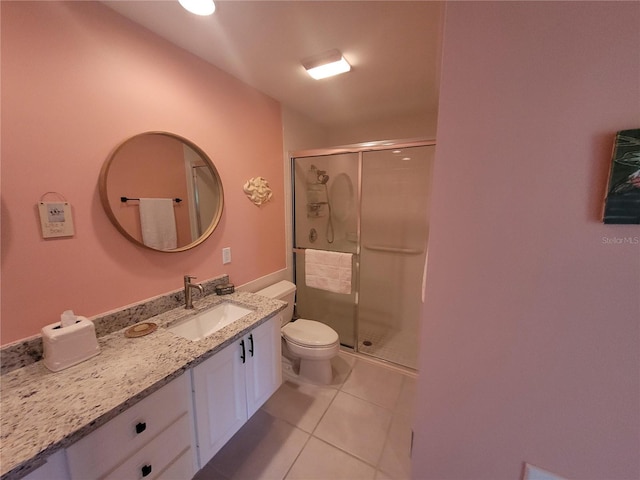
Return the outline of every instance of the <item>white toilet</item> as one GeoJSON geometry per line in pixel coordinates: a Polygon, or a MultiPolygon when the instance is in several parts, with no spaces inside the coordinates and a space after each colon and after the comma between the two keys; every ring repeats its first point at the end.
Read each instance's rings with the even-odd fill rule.
{"type": "Polygon", "coordinates": [[[287,308],[282,311],[282,324],[281,333],[289,352],[295,357],[300,359],[300,368],[299,373],[300,377],[314,383],[321,384],[331,384],[332,375],[331,359],[339,353],[339,338],[337,332],[330,327],[320,322],[311,320],[301,319],[291,322],[293,316],[296,285],[286,280],[272,285],[255,293],[289,303],[287,308]]]}

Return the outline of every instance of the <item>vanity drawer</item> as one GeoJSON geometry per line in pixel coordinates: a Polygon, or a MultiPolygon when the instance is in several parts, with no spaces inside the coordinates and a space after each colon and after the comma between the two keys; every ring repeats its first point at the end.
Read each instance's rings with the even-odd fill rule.
{"type": "Polygon", "coordinates": [[[123,412],[109,422],[67,448],[67,456],[71,480],[87,480],[100,477],[111,470],[154,438],[180,417],[189,411],[190,386],[189,376],[184,374],[123,412]]]}
{"type": "MultiPolygon", "coordinates": [[[[162,472],[169,467],[173,467],[174,461],[179,461],[182,455],[191,453],[190,442],[189,414],[185,414],[157,437],[116,468],[103,477],[104,480],[134,480],[141,479],[150,480],[161,478],[165,472],[162,472]]],[[[180,464],[181,469],[179,477],[173,477],[187,480],[194,476],[192,459],[189,465],[180,464]]]]}

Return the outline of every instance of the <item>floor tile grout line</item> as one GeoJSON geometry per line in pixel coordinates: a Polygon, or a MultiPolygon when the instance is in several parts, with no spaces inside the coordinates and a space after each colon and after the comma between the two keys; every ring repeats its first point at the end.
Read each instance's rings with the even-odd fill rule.
{"type": "Polygon", "coordinates": [[[378,470],[377,467],[366,460],[357,456],[350,452],[338,446],[337,446],[326,440],[315,436],[311,436],[315,439],[331,447],[336,449],[354,459],[367,465],[371,467],[375,470],[378,470]]]}
{"type": "Polygon", "coordinates": [[[389,422],[387,426],[382,448],[374,465],[366,460],[355,455],[328,441],[314,435],[317,428],[333,403],[338,395],[336,394],[324,412],[313,431],[312,436],[325,443],[334,447],[374,468],[375,471],[379,471],[387,475],[389,475],[380,468],[380,463],[384,454],[384,450],[390,440],[389,438],[394,419],[396,416],[396,410],[400,401],[403,388],[409,376],[395,368],[389,368],[388,366],[376,361],[371,361],[367,359],[357,358],[356,359],[347,376],[340,386],[338,393],[342,393],[354,398],[383,409],[389,413],[389,422]],[[400,386],[398,390],[398,394],[393,403],[393,407],[389,408],[367,399],[344,390],[343,389],[361,359],[365,363],[371,364],[377,367],[384,368],[401,374],[402,378],[400,386]]]}
{"type": "MultiPolygon", "coordinates": [[[[350,376],[355,366],[355,362],[354,365],[350,366],[349,371],[344,381],[339,386],[318,420],[315,424],[303,446],[296,456],[296,457],[287,470],[282,480],[285,480],[298,459],[312,438],[313,438],[341,451],[346,454],[361,461],[362,460],[334,445],[314,435],[315,432],[338,395],[341,391],[342,387],[350,376]]],[[[296,425],[289,424],[305,433],[307,433],[296,425]]],[[[370,465],[366,461],[365,464],[370,465]]]]}
{"type": "MultiPolygon", "coordinates": [[[[347,391],[343,390],[344,385],[348,382],[345,380],[340,389],[344,393],[346,393],[356,398],[367,401],[369,403],[391,411],[395,416],[395,409],[397,408],[402,391],[404,385],[407,380],[405,375],[402,375],[400,387],[398,389],[398,393],[396,397],[393,401],[393,406],[389,407],[385,405],[382,405],[368,398],[361,397],[354,393],[347,391]]],[[[353,368],[355,370],[355,364],[353,368]]]]}
{"type": "MultiPolygon", "coordinates": [[[[384,451],[384,447],[387,443],[390,429],[394,414],[393,410],[381,406],[362,398],[356,396],[344,391],[340,391],[338,392],[382,409],[389,413],[389,424],[386,429],[385,437],[382,449],[375,464],[373,464],[365,459],[358,456],[327,440],[315,435],[315,431],[320,424],[322,419],[318,423],[314,429],[312,436],[317,439],[347,454],[372,467],[376,470],[384,451]]],[[[328,411],[330,406],[334,402],[338,395],[336,394],[322,416],[323,418],[328,411]]]]}
{"type": "MultiPolygon", "coordinates": [[[[398,393],[398,397],[394,403],[394,408],[390,409],[379,405],[374,403],[375,402],[368,401],[369,404],[375,405],[389,412],[390,416],[389,417],[389,422],[387,426],[384,440],[382,448],[375,463],[374,468],[379,471],[379,465],[381,460],[384,453],[384,449],[389,441],[389,436],[395,413],[395,406],[397,406],[398,401],[399,397],[398,393]]],[[[358,396],[354,398],[359,398],[358,396]]],[[[366,401],[368,400],[360,399],[366,401]]],[[[345,393],[349,392],[342,392],[345,393]]],[[[403,381],[404,384],[404,378],[403,381]]]]}
{"type": "MultiPolygon", "coordinates": [[[[374,406],[381,408],[390,413],[390,419],[386,434],[385,440],[383,443],[383,448],[387,441],[391,423],[393,416],[393,411],[368,400],[361,398],[348,392],[342,390],[343,387],[347,382],[356,367],[359,359],[358,358],[350,368],[345,380],[342,382],[318,421],[314,427],[305,444],[306,447],[311,437],[326,444],[373,468],[374,470],[378,470],[377,465],[374,465],[370,462],[326,440],[315,435],[317,429],[338,396],[339,393],[346,395],[374,406]]],[[[292,425],[302,431],[298,426],[292,425]]],[[[296,458],[298,458],[302,451],[302,449],[296,458]]],[[[377,460],[378,464],[380,459],[377,460]]],[[[381,450],[380,457],[382,454],[381,450]]]]}
{"type": "MultiPolygon", "coordinates": [[[[336,390],[327,406],[324,410],[322,414],[319,419],[311,430],[311,432],[306,431],[299,427],[297,423],[294,423],[286,419],[283,419],[279,417],[275,417],[307,434],[311,436],[313,434],[331,406],[340,390],[336,389],[331,390],[336,390]]],[[[262,406],[260,409],[269,415],[274,416],[274,415],[265,410],[262,406]]]]}
{"type": "Polygon", "coordinates": [[[324,410],[320,418],[312,430],[311,435],[314,436],[315,432],[332,405],[340,392],[341,392],[344,385],[350,377],[356,364],[357,360],[351,365],[347,374],[344,380],[340,384],[328,405],[324,410]]]}
{"type": "MultiPolygon", "coordinates": [[[[385,454],[385,450],[392,442],[391,433],[396,417],[400,418],[400,414],[397,412],[405,389],[415,376],[406,373],[396,368],[390,367],[383,363],[347,353],[352,358],[345,360],[348,364],[348,369],[341,370],[340,375],[346,371],[343,380],[335,384],[322,386],[333,391],[327,404],[318,419],[313,425],[309,432],[297,426],[303,417],[298,418],[296,423],[269,413],[262,405],[260,410],[264,413],[275,418],[301,433],[305,434],[306,438],[302,446],[286,469],[281,480],[287,480],[294,466],[300,459],[302,454],[309,445],[312,438],[341,452],[351,458],[373,469],[375,479],[381,475],[385,477],[392,477],[394,473],[388,473],[380,467],[385,454]],[[349,397],[383,410],[389,415],[388,423],[384,435],[381,449],[374,463],[359,456],[318,436],[317,432],[319,427],[336,401],[339,393],[344,393],[349,397]],[[394,371],[402,375],[399,390],[391,408],[382,405],[344,390],[349,380],[353,378],[354,370],[360,365],[369,365],[389,371],[394,371]]],[[[295,385],[314,385],[295,375],[295,371],[289,372],[284,371],[283,380],[289,381],[295,385]]],[[[387,467],[395,468],[394,463],[387,462],[387,467]]],[[[214,468],[217,474],[221,475],[227,480],[221,472],[214,468]]]]}
{"type": "MultiPolygon", "coordinates": [[[[302,454],[302,453],[306,447],[309,443],[312,437],[313,438],[311,434],[308,434],[308,436],[304,444],[289,467],[286,472],[282,478],[282,480],[286,480],[287,477],[291,471],[291,470],[295,464],[302,454]]],[[[298,428],[301,432],[307,433],[302,430],[298,428]]]]}
{"type": "MultiPolygon", "coordinates": [[[[383,443],[383,446],[378,456],[375,466],[376,470],[380,470],[380,464],[386,448],[390,440],[390,434],[394,419],[395,415],[395,408],[389,411],[391,412],[389,423],[387,427],[385,435],[385,439],[383,443]]],[[[395,404],[396,408],[399,400],[399,394],[396,400],[395,404]]],[[[403,381],[404,384],[404,378],[403,381]]]]}
{"type": "Polygon", "coordinates": [[[340,392],[340,390],[337,390],[336,392],[331,399],[331,400],[327,406],[324,410],[318,421],[313,428],[311,432],[311,434],[313,437],[318,427],[335,401],[335,400],[340,392]]]}

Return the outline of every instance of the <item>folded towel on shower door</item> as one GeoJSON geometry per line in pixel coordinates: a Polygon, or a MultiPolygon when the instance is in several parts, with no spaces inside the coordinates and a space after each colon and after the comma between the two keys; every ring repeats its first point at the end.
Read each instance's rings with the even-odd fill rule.
{"type": "Polygon", "coordinates": [[[169,198],[141,198],[139,206],[140,218],[143,243],[149,247],[162,250],[173,249],[177,248],[177,234],[174,209],[173,200],[169,198]]]}
{"type": "Polygon", "coordinates": [[[319,250],[305,249],[305,282],[308,287],[316,288],[337,293],[346,294],[351,294],[352,264],[352,253],[347,253],[319,250]]]}

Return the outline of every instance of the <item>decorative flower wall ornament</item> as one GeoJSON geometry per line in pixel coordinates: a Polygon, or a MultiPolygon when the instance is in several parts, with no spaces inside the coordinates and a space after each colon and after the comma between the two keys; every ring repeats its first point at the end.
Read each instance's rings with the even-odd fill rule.
{"type": "Polygon", "coordinates": [[[272,197],[272,191],[269,186],[267,180],[262,177],[254,177],[247,181],[243,186],[243,190],[246,195],[255,205],[260,206],[269,201],[272,197]]]}

